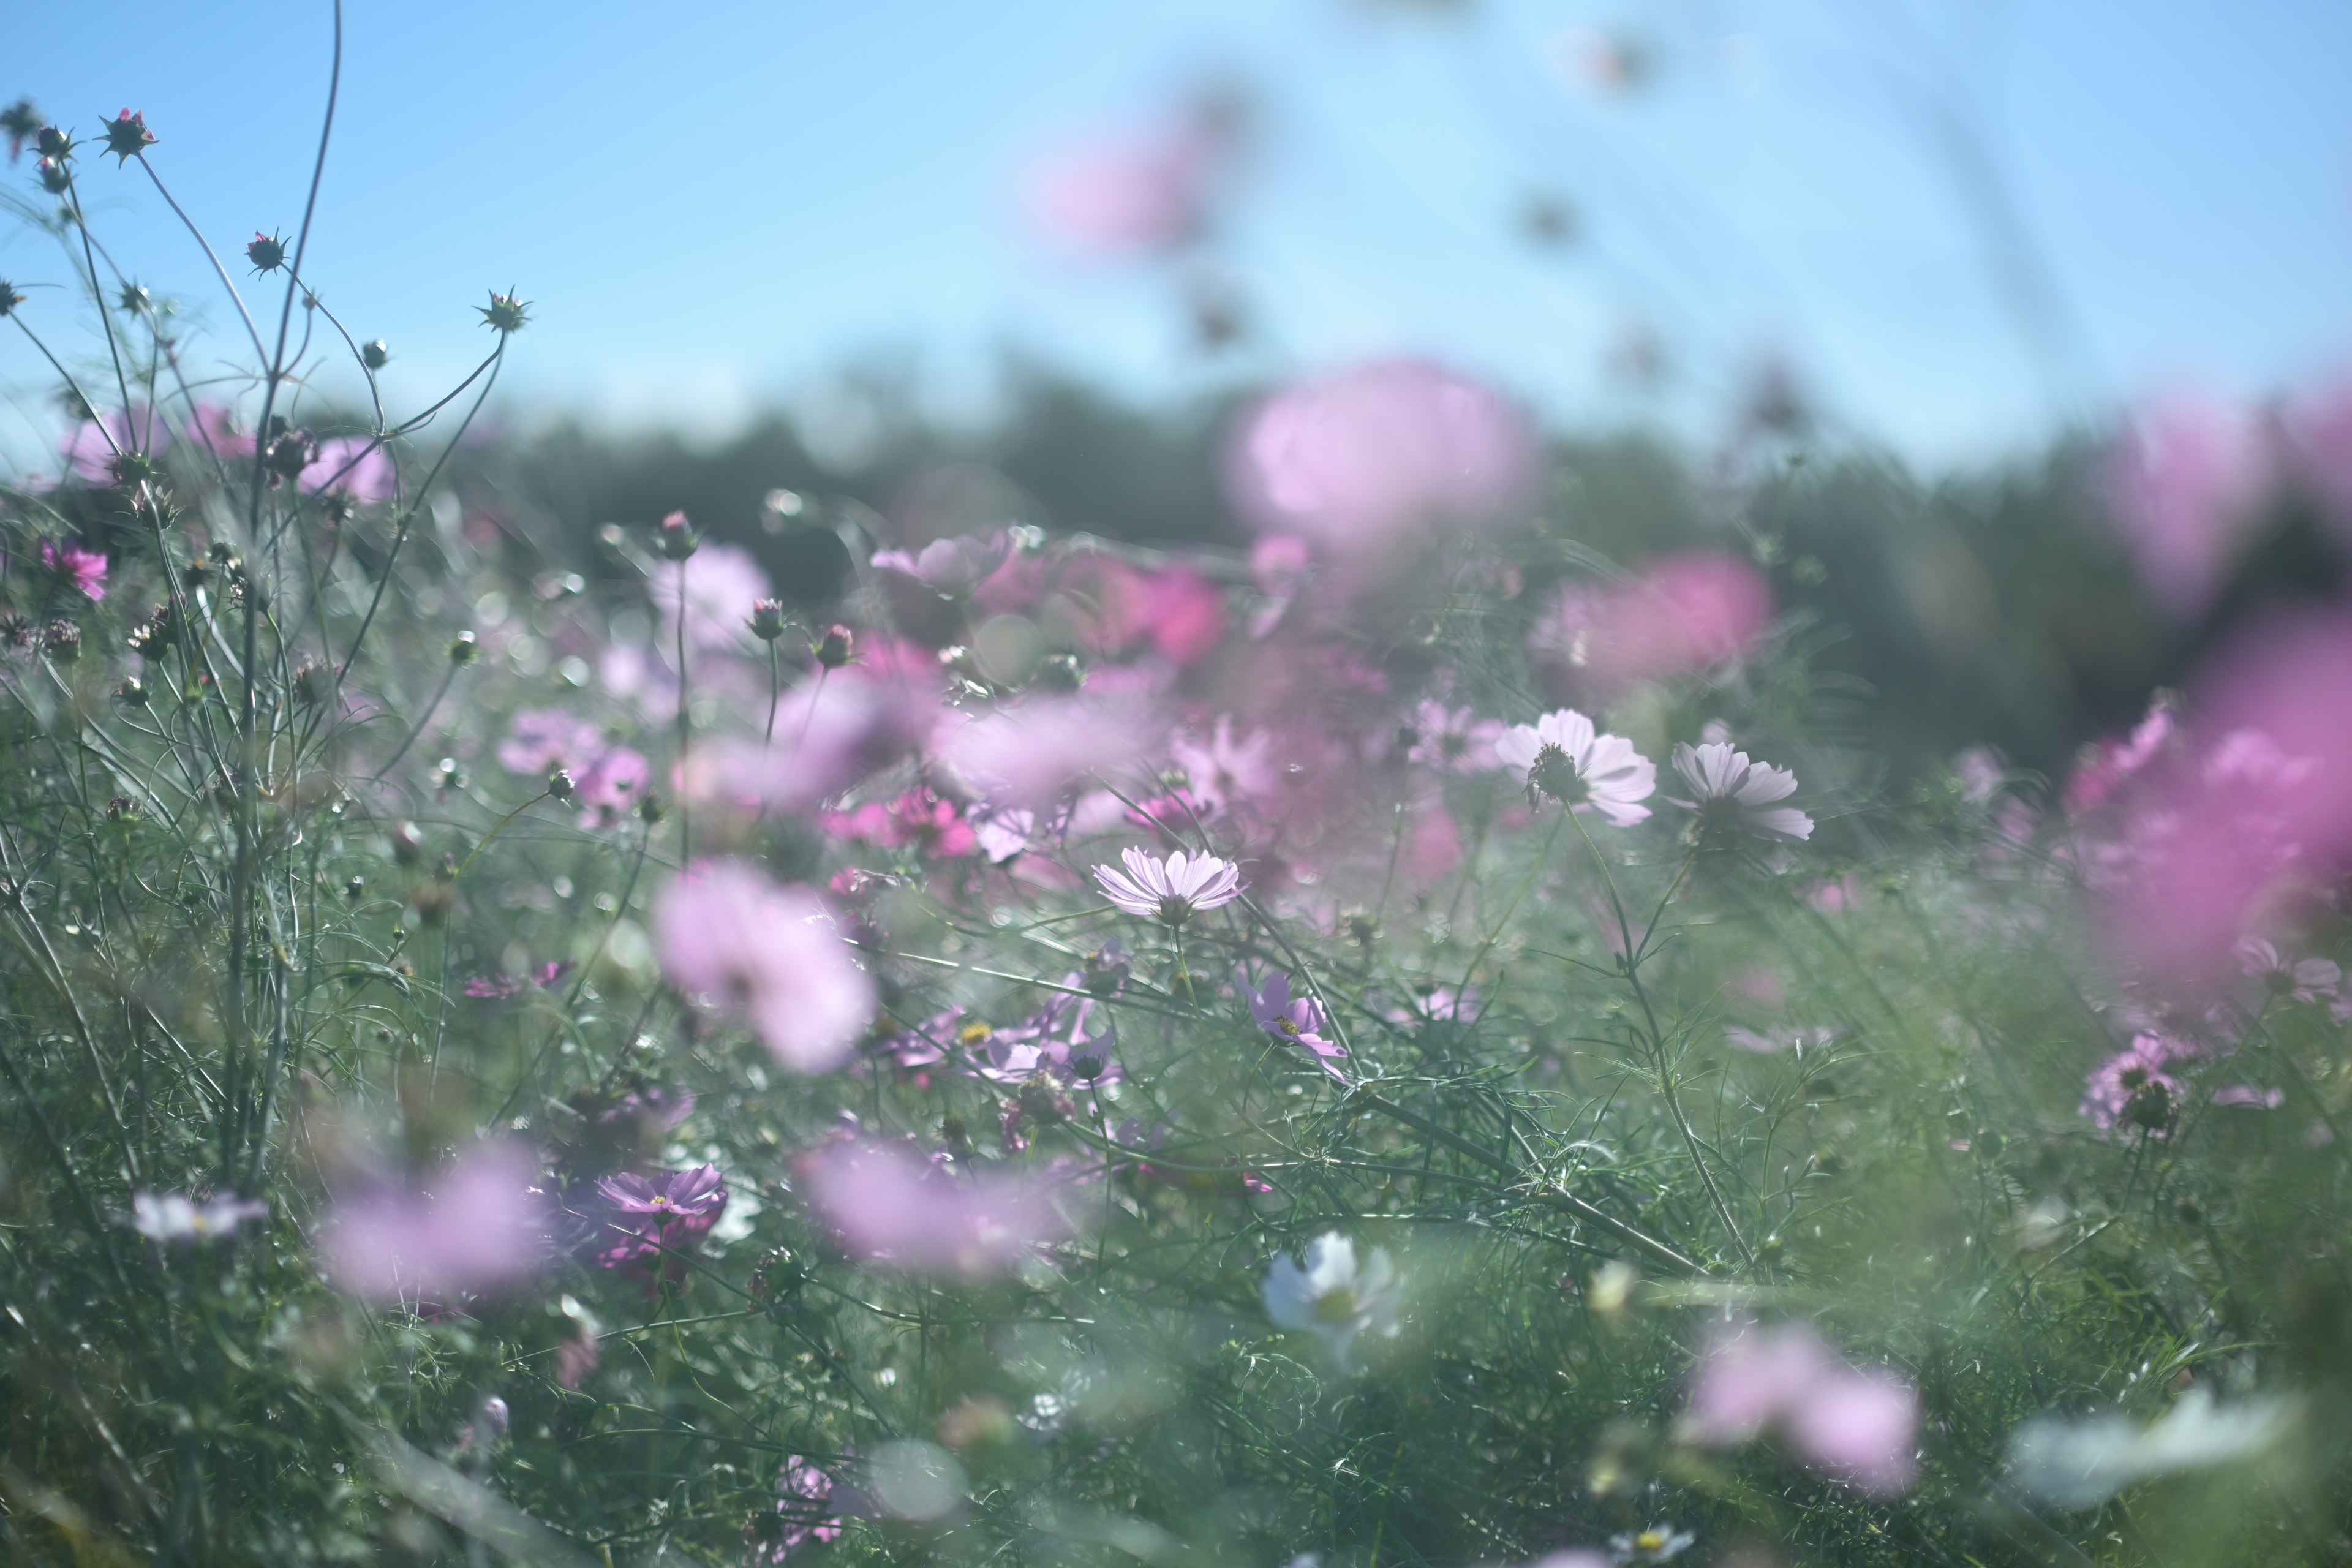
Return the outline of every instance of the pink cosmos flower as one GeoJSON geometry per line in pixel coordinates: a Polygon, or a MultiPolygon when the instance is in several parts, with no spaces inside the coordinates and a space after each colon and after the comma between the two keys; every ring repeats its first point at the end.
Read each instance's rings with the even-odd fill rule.
{"type": "Polygon", "coordinates": [[[1611,696],[1635,681],[1666,679],[1729,664],[1744,656],[1769,625],[1774,609],[1771,587],[1760,573],[1747,561],[1721,552],[1694,551],[1665,556],[1621,585],[1570,582],[1559,586],[1528,634],[1530,659],[1560,689],[1611,696]]]}
{"type": "Polygon", "coordinates": [[[1140,618],[1143,630],[1155,651],[1179,668],[1194,665],[1219,647],[1225,634],[1223,595],[1215,584],[1196,571],[1173,565],[1144,575],[1140,618]]]}
{"type": "Polygon", "coordinates": [[[2063,801],[2069,812],[2084,811],[2104,803],[2120,787],[2150,764],[2174,735],[2177,726],[2171,703],[2159,695],[2126,741],[2107,740],[2095,743],[2067,782],[2063,801]]]}
{"type": "Polygon", "coordinates": [[[888,802],[870,801],[851,811],[825,813],[823,828],[833,836],[890,847],[912,846],[924,855],[939,858],[963,858],[978,853],[982,844],[975,831],[952,802],[946,800],[927,786],[917,785],[888,802]]]}
{"type": "Polygon", "coordinates": [[[320,442],[315,460],[302,471],[299,483],[302,492],[338,491],[362,507],[390,501],[396,492],[396,469],[393,458],[382,444],[362,437],[339,437],[320,442]]]}
{"type": "Polygon", "coordinates": [[[2201,611],[2220,588],[2249,522],[2263,503],[2273,477],[2273,463],[2260,421],[2249,413],[2187,396],[2172,396],[2150,404],[2119,437],[2107,460],[2106,485],[2110,516],[2151,597],[2165,610],[2186,618],[2201,611]]]}
{"type": "Polygon", "coordinates": [[[1005,563],[1013,546],[1010,535],[1001,529],[991,532],[937,540],[915,554],[897,548],[875,552],[869,562],[876,570],[890,572],[911,579],[944,597],[965,597],[1005,563]]]}
{"type": "Polygon", "coordinates": [[[1678,1429],[1685,1440],[1705,1447],[1732,1447],[1777,1428],[1801,1461],[1839,1477],[1874,1496],[1895,1496],[1908,1489],[1916,1475],[1916,1392],[1910,1384],[1885,1369],[1858,1369],[1843,1361],[1808,1324],[1793,1321],[1768,1330],[1741,1320],[1712,1331],[1693,1373],[1688,1407],[1678,1429]]]}
{"type": "MultiPolygon", "coordinates": [[[[689,650],[722,650],[742,647],[754,604],[775,592],[765,571],[749,552],[734,545],[705,542],[683,564],[683,597],[687,641],[689,650]]],[[[674,660],[680,604],[680,567],[665,562],[646,577],[647,591],[661,616],[662,627],[656,651],[674,660]]]]}
{"type": "Polygon", "coordinates": [[[2289,406],[2285,421],[2292,465],[2302,484],[2339,528],[2352,534],[2352,374],[2321,391],[2297,399],[2289,406]]]}
{"type": "Polygon", "coordinates": [[[1317,1065],[1335,1079],[1345,1080],[1336,1062],[1348,1057],[1348,1050],[1324,1037],[1328,1022],[1321,1004],[1310,995],[1290,996],[1290,975],[1278,972],[1271,975],[1263,987],[1250,988],[1244,980],[1244,993],[1253,1021],[1261,1029],[1277,1038],[1300,1045],[1316,1058],[1317,1065]]]}
{"type": "Polygon", "coordinates": [[[1443,771],[1468,773],[1483,771],[1506,729],[1499,721],[1479,718],[1470,708],[1454,709],[1438,700],[1425,699],[1417,705],[1410,729],[1412,740],[1408,752],[1410,760],[1419,765],[1443,771]]]}
{"type": "Polygon", "coordinates": [[[87,485],[102,485],[113,483],[117,454],[158,456],[171,446],[171,427],[144,406],[128,414],[121,411],[107,411],[96,420],[84,420],[64,437],[59,448],[73,476],[87,485]]]}
{"type": "Polygon", "coordinates": [[[1045,806],[1097,770],[1137,763],[1150,744],[1148,708],[1135,701],[1114,702],[1089,696],[1062,698],[1034,697],[977,716],[943,712],[936,749],[939,759],[992,805],[1045,806]]]}
{"type": "Polygon", "coordinates": [[[779,1062],[803,1072],[823,1072],[844,1061],[877,1005],[873,984],[834,929],[823,902],[803,889],[781,887],[741,861],[704,862],[679,876],[657,898],[653,913],[654,943],[665,973],[681,993],[707,1006],[744,1016],[779,1062]]]}
{"type": "Polygon", "coordinates": [[[1110,257],[1163,252],[1179,247],[1195,236],[1202,223],[1207,186],[1219,146],[1213,128],[1195,120],[1164,128],[1107,140],[1066,153],[1043,170],[1032,192],[1034,213],[1049,231],[1081,251],[1110,257]]]}
{"type": "Polygon", "coordinates": [[[1624,737],[1598,732],[1590,718],[1570,709],[1545,714],[1535,723],[1511,726],[1494,743],[1493,755],[1507,770],[1522,776],[1531,808],[1548,795],[1575,810],[1591,810],[1616,826],[1629,826],[1648,818],[1651,809],[1641,804],[1655,791],[1655,764],[1640,755],[1624,737]]]}
{"type": "Polygon", "coordinates": [[[1239,868],[1207,853],[1188,858],[1182,850],[1172,853],[1162,862],[1138,847],[1122,850],[1126,874],[1107,866],[1095,866],[1093,874],[1109,900],[1125,911],[1177,928],[1196,913],[1229,903],[1241,894],[1239,868]]]}
{"type": "Polygon", "coordinates": [[[1307,540],[1290,534],[1269,534],[1260,537],[1252,547],[1250,561],[1253,581],[1263,601],[1247,624],[1251,638],[1263,641],[1280,624],[1309,577],[1312,556],[1307,540]]]}
{"type": "Polygon", "coordinates": [[[1008,1271],[1046,1244],[1070,1234],[1069,1220],[1055,1200],[1055,1180],[998,1168],[958,1176],[941,1160],[926,1161],[905,1148],[844,1142],[814,1152],[800,1164],[801,1188],[814,1213],[831,1228],[850,1256],[881,1266],[910,1272],[988,1276],[1008,1271]]]}
{"type": "Polygon", "coordinates": [[[2168,1069],[2182,1060],[2193,1059],[2199,1053],[2183,1043],[2158,1034],[2145,1032],[2136,1036],[2130,1046],[2105,1061],[2090,1074],[2079,1112],[2104,1131],[2129,1125],[2154,1136],[2162,1136],[2180,1102],[2182,1087],[2168,1069]]]}
{"type": "Polygon", "coordinates": [[[642,753],[625,746],[612,746],[575,774],[575,800],[583,808],[582,826],[610,827],[643,799],[651,773],[650,764],[642,753]]]}
{"type": "Polygon", "coordinates": [[[607,747],[603,732],[595,724],[560,710],[532,709],[518,711],[495,752],[501,766],[512,773],[541,778],[560,766],[578,775],[607,747]]]}
{"type": "Polygon", "coordinates": [[[604,1176],[597,1184],[597,1194],[606,1212],[593,1244],[597,1261],[603,1268],[639,1269],[658,1259],[666,1278],[683,1279],[686,1261],[699,1238],[716,1224],[728,1200],[724,1179],[713,1165],[707,1163],[688,1170],[661,1172],[650,1177],[631,1173],[604,1176]]]}
{"type": "Polygon", "coordinates": [[[721,735],[697,747],[675,781],[679,794],[700,804],[726,806],[749,816],[764,811],[796,813],[809,810],[908,749],[937,717],[934,700],[898,680],[863,669],[845,668],[785,691],[778,706],[772,741],[721,735]]]}
{"type": "Polygon", "coordinates": [[[1704,829],[1736,829],[1802,840],[1809,838],[1814,824],[1805,812],[1772,805],[1793,793],[1798,784],[1793,773],[1755,762],[1727,743],[1712,742],[1696,747],[1678,742],[1673,754],[1674,765],[1692,792],[1692,800],[1669,799],[1674,804],[1698,813],[1704,829]]]}
{"type": "Polygon", "coordinates": [[[1225,486],[1237,512],[1261,531],[1305,536],[1345,557],[1378,556],[1416,531],[1442,525],[1481,526],[1522,505],[1531,493],[1538,467],[1538,445],[1525,420],[1494,392],[1453,372],[1416,360],[1373,362],[1279,393],[1258,405],[1235,426],[1225,453],[1225,486]]]}
{"type": "Polygon", "coordinates": [[[801,1456],[790,1455],[779,1473],[777,1482],[779,1520],[771,1530],[755,1534],[751,1561],[766,1568],[783,1563],[796,1551],[812,1542],[822,1544],[840,1536],[842,1511],[834,1501],[836,1484],[829,1474],[801,1456]]]}
{"type": "Polygon", "coordinates": [[[2244,973],[2262,982],[2269,992],[2307,1004],[2335,994],[2343,978],[2340,967],[2334,961],[2314,957],[2287,963],[2272,942],[2254,936],[2241,939],[2233,948],[2244,973]]]}
{"type": "Polygon", "coordinates": [[[483,1146],[460,1157],[427,1192],[386,1186],[343,1195],[333,1202],[313,1241],[320,1258],[337,1288],[371,1300],[439,1300],[464,1294],[490,1292],[537,1272],[547,1254],[548,1205],[535,1187],[537,1163],[528,1150],[513,1143],[483,1146]]]}
{"type": "Polygon", "coordinates": [[[236,411],[224,405],[199,403],[185,430],[185,439],[204,447],[217,459],[225,461],[238,458],[250,458],[255,450],[252,433],[240,427],[236,411]]]}
{"type": "Polygon", "coordinates": [[[1170,741],[1171,755],[1185,771],[1192,794],[1213,812],[1216,807],[1272,793],[1276,781],[1272,756],[1274,738],[1264,731],[1253,730],[1244,740],[1235,741],[1232,716],[1220,714],[1205,746],[1181,733],[1170,741]]]}
{"type": "Polygon", "coordinates": [[[41,540],[38,552],[43,565],[57,574],[60,579],[93,603],[101,601],[106,597],[109,563],[105,554],[85,549],[77,543],[41,540]]]}

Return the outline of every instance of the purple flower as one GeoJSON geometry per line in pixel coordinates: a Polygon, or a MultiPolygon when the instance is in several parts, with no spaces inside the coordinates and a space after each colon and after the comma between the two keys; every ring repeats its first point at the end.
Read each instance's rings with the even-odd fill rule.
{"type": "Polygon", "coordinates": [[[557,709],[534,709],[517,711],[496,753],[500,765],[513,773],[541,779],[558,766],[574,773],[575,782],[607,748],[603,732],[596,725],[557,709]]]}
{"type": "Polygon", "coordinates": [[[142,1235],[157,1243],[188,1244],[233,1236],[244,1221],[266,1217],[268,1205],[257,1200],[242,1200],[234,1193],[222,1193],[199,1205],[184,1194],[153,1194],[142,1192],[133,1194],[133,1214],[129,1223],[142,1235]]]}
{"type": "Polygon", "coordinates": [[[1290,975],[1276,971],[1261,988],[1249,989],[1244,979],[1244,995],[1254,1022],[1259,1028],[1278,1038],[1297,1043],[1316,1056],[1317,1065],[1336,1079],[1345,1080],[1336,1062],[1349,1056],[1345,1048],[1324,1037],[1328,1019],[1320,1002],[1310,996],[1290,997],[1290,975]]]}
{"type": "Polygon", "coordinates": [[[1534,724],[1511,726],[1494,742],[1494,755],[1507,769],[1522,775],[1531,807],[1547,795],[1575,810],[1593,810],[1613,825],[1626,827],[1648,818],[1651,808],[1640,804],[1654,792],[1656,767],[1621,736],[1598,733],[1591,719],[1572,710],[1560,710],[1545,715],[1534,724]]]}
{"type": "Polygon", "coordinates": [[[328,491],[341,494],[359,506],[379,504],[392,500],[396,490],[396,469],[391,456],[381,442],[361,437],[341,437],[321,442],[311,463],[305,468],[299,485],[303,493],[328,491]]]}
{"type": "Polygon", "coordinates": [[[763,1565],[779,1564],[809,1542],[824,1543],[840,1536],[842,1513],[833,1503],[835,1483],[829,1474],[801,1456],[791,1455],[778,1474],[776,1520],[756,1519],[748,1530],[753,1543],[752,1563],[763,1565]]]}
{"type": "MultiPolygon", "coordinates": [[[[713,650],[741,647],[755,605],[774,592],[766,572],[748,552],[729,544],[705,544],[683,563],[683,586],[687,640],[689,649],[713,650]]],[[[647,589],[663,620],[658,650],[674,658],[680,602],[680,570],[667,564],[648,576],[647,589]]]]}
{"type": "Polygon", "coordinates": [[[1909,1384],[1885,1369],[1858,1369],[1843,1361],[1807,1323],[1790,1322],[1768,1331],[1742,1320],[1711,1333],[1693,1374],[1687,1409],[1677,1430],[1685,1440],[1703,1447],[1731,1447],[1778,1428],[1801,1461],[1842,1478],[1874,1496],[1894,1496],[1908,1489],[1916,1470],[1916,1393],[1909,1384]]]}
{"type": "Polygon", "coordinates": [[[596,1242],[597,1262],[606,1268],[638,1268],[657,1258],[662,1260],[666,1276],[682,1279],[687,1255],[717,1221],[728,1200],[724,1179],[715,1166],[708,1163],[687,1170],[661,1172],[651,1177],[630,1173],[601,1177],[596,1191],[608,1212],[604,1229],[596,1242]]]}
{"type": "Polygon", "coordinates": [[[2283,994],[2299,1003],[2312,1003],[2323,996],[2333,996],[2342,980],[2342,971],[2335,962],[2320,958],[2307,958],[2290,963],[2283,960],[2274,945],[2264,939],[2249,937],[2241,939],[2234,948],[2244,973],[2260,981],[2273,994],[2283,994]]]}
{"type": "Polygon", "coordinates": [[[1173,852],[1162,862],[1139,848],[1130,847],[1121,852],[1128,871],[1125,875],[1107,866],[1094,867],[1094,876],[1112,902],[1125,911],[1177,927],[1201,910],[1220,907],[1238,897],[1241,891],[1238,867],[1206,853],[1189,858],[1181,851],[1173,852]]]}
{"type": "Polygon", "coordinates": [[[1244,741],[1235,742],[1231,716],[1219,716],[1208,742],[1202,746],[1181,733],[1171,741],[1171,753],[1188,776],[1191,795],[1208,806],[1202,816],[1235,802],[1272,793],[1276,780],[1271,755],[1275,739],[1262,731],[1253,731],[1244,741]]]}
{"type": "Polygon", "coordinates": [[[58,574],[59,578],[93,603],[101,601],[106,597],[109,563],[104,553],[87,550],[75,543],[60,543],[46,539],[40,542],[39,553],[43,564],[58,574]]]}
{"type": "Polygon", "coordinates": [[[1499,721],[1479,718],[1470,708],[1453,709],[1439,700],[1423,700],[1415,710],[1408,755],[1412,763],[1438,770],[1467,773],[1483,770],[1505,731],[1499,721]]]}
{"type": "Polygon", "coordinates": [[[1002,567],[1011,551],[1011,538],[1001,529],[983,535],[966,535],[935,541],[917,554],[896,549],[875,552],[870,561],[872,567],[914,579],[941,596],[962,597],[1002,567]]]}
{"type": "Polygon", "coordinates": [[[314,1240],[329,1276],[339,1288],[369,1300],[444,1300],[449,1296],[489,1291],[536,1272],[546,1254],[547,1205],[535,1188],[536,1163],[528,1150],[516,1144],[483,1146],[459,1158],[430,1192],[384,1186],[337,1198],[314,1240]]]}
{"type": "Polygon", "coordinates": [[[650,777],[650,764],[641,753],[626,746],[613,746],[575,774],[575,800],[583,808],[581,826],[611,827],[642,798],[650,777]]]}
{"type": "Polygon", "coordinates": [[[840,1064],[872,1016],[877,1003],[872,982],[833,927],[825,905],[804,889],[780,887],[743,862],[702,863],[678,877],[658,896],[653,914],[654,942],[665,973],[680,992],[708,1006],[743,1015],[778,1060],[800,1072],[821,1072],[840,1064]]]}
{"type": "Polygon", "coordinates": [[[1678,742],[1673,753],[1674,765],[1694,795],[1688,801],[1668,797],[1674,804],[1698,813],[1703,829],[1733,829],[1803,840],[1809,838],[1814,824],[1805,812],[1772,805],[1795,792],[1797,781],[1793,773],[1756,762],[1727,743],[1712,742],[1695,747],[1678,742]]]}
{"type": "Polygon", "coordinates": [[[982,1276],[1004,1273],[1047,1243],[1067,1235],[1070,1227],[1051,1190],[1068,1179],[1043,1181],[1002,1168],[957,1178],[939,1158],[928,1162],[902,1148],[841,1142],[814,1152],[802,1163],[802,1187],[811,1206],[852,1256],[881,1266],[911,1272],[982,1276]]]}
{"type": "Polygon", "coordinates": [[[2169,1123],[2180,1100],[2181,1085],[2167,1069],[2180,1060],[2192,1058],[2199,1053],[2179,1042],[2152,1032],[2137,1035],[2128,1047],[2107,1059],[2090,1074],[2079,1112],[2105,1131],[2128,1124],[2159,1136],[2169,1123]]]}

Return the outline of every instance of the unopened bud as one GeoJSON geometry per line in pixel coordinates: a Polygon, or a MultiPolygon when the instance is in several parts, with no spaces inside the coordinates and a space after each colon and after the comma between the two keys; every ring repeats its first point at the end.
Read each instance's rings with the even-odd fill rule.
{"type": "Polygon", "coordinates": [[[284,264],[287,253],[283,237],[274,234],[265,234],[257,231],[246,247],[246,254],[257,272],[266,274],[273,272],[284,264]]]}
{"type": "Polygon", "coordinates": [[[134,708],[146,706],[151,699],[143,682],[138,677],[129,677],[117,685],[113,693],[115,699],[126,706],[134,708]]]}
{"type": "Polygon", "coordinates": [[[656,528],[656,546],[665,559],[681,562],[691,556],[698,546],[698,536],[683,510],[673,511],[663,518],[656,528]]]}
{"type": "Polygon", "coordinates": [[[360,353],[362,363],[371,371],[383,369],[388,363],[391,357],[386,342],[381,338],[362,344],[360,353]]]}
{"type": "Polygon", "coordinates": [[[849,663],[854,654],[854,635],[850,627],[839,624],[829,625],[812,648],[812,653],[819,665],[828,670],[839,668],[849,663]]]}
{"type": "Polygon", "coordinates": [[[478,657],[478,647],[476,634],[469,629],[457,634],[448,647],[447,657],[450,663],[458,666],[469,665],[478,657]]]}
{"type": "Polygon", "coordinates": [[[415,867],[422,862],[425,846],[422,834],[415,823],[404,821],[396,826],[389,835],[392,851],[396,862],[404,867],[415,867]]]}
{"type": "Polygon", "coordinates": [[[781,637],[786,628],[782,603],[774,599],[755,600],[749,625],[752,635],[761,642],[772,642],[781,637]]]}
{"type": "Polygon", "coordinates": [[[576,792],[576,784],[572,774],[559,764],[551,769],[547,779],[546,791],[549,796],[560,803],[571,800],[576,792]]]}
{"type": "Polygon", "coordinates": [[[493,1441],[503,1436],[509,1428],[511,1415],[507,1403],[500,1397],[493,1395],[484,1399],[480,1408],[480,1421],[493,1441]]]}
{"type": "Polygon", "coordinates": [[[649,826],[657,825],[667,815],[666,804],[657,794],[647,792],[639,799],[635,810],[640,818],[649,826]]]}

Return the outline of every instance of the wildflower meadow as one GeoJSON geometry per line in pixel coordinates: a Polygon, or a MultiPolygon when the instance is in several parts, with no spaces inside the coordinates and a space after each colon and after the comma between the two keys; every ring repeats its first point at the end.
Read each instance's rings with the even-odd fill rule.
{"type": "MultiPolygon", "coordinates": [[[[769,481],[758,504],[556,515],[530,441],[481,416],[539,318],[527,283],[478,296],[479,363],[430,397],[394,395],[391,360],[299,209],[136,257],[109,236],[110,201],[175,202],[176,131],[138,112],[58,118],[14,106],[0,353],[68,410],[52,460],[0,483],[0,1549],[7,1563],[1533,1565],[2287,1563],[2352,1557],[2351,963],[2352,404],[2299,392],[2260,420],[2167,405],[1974,491],[1828,456],[1772,409],[1716,465],[1578,442],[1439,356],[1307,370],[1234,400],[1198,465],[1232,525],[1171,541],[1007,512],[927,532],[840,491],[769,481]],[[1940,688],[1883,650],[1874,563],[1948,536],[2007,626],[1940,688]],[[2153,652],[2022,722],[2068,637],[2106,603],[2153,652]]],[[[1073,175],[1055,209],[1136,247],[1172,243],[1210,127],[1151,168],[1073,175]]]]}

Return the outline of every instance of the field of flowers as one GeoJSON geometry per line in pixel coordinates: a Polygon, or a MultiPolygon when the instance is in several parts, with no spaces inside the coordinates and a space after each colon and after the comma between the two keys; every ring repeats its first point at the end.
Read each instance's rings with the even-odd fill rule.
{"type": "Polygon", "coordinates": [[[529,528],[475,419],[532,323],[525,298],[487,297],[480,366],[429,405],[323,404],[308,373],[332,355],[374,384],[388,352],[312,292],[303,227],[201,251],[204,334],[85,218],[86,192],[131,180],[169,198],[170,162],[138,113],[74,131],[16,105],[18,217],[55,238],[50,288],[0,287],[0,330],[48,369],[73,417],[55,470],[0,489],[0,1554],[8,1563],[1087,1563],[1348,1565],[2279,1563],[2352,1556],[2347,874],[2352,871],[2352,609],[2308,572],[2293,605],[2202,623],[2273,536],[2340,558],[2352,527],[2352,402],[2301,399],[2263,422],[2159,409],[2102,451],[2103,494],[2152,613],[2210,628],[2136,721],[2046,773],[1979,744],[1924,764],[1881,743],[1920,725],[1834,662],[1838,627],[1791,610],[1827,566],[1760,523],[1772,463],[1704,486],[1708,532],[1665,548],[1596,535],[1563,451],[1505,396],[1436,362],[1386,360],[1300,379],[1235,411],[1215,477],[1249,543],[1157,548],[1021,523],[901,537],[840,497],[776,489],[759,516],[646,515],[568,540],[529,528]],[[775,582],[754,551],[786,540],[838,552],[839,591],[775,582]]]}

